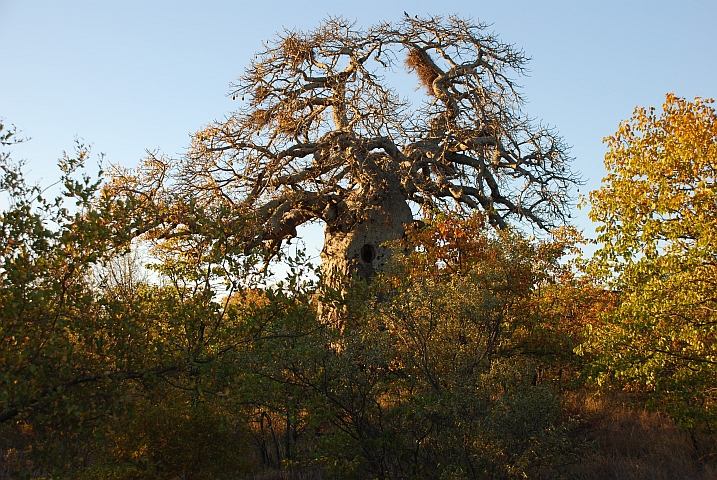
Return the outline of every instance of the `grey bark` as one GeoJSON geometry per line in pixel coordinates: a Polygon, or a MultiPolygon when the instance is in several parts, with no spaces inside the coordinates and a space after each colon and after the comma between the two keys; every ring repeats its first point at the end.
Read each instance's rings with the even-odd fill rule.
{"type": "Polygon", "coordinates": [[[335,213],[331,212],[328,218],[336,218],[332,221],[327,221],[324,244],[321,254],[322,266],[322,273],[328,285],[337,287],[346,276],[369,280],[378,272],[383,270],[390,256],[390,249],[383,243],[399,239],[404,235],[406,226],[413,222],[412,212],[404,197],[396,186],[384,189],[372,189],[368,202],[364,199],[350,199],[335,205],[335,213]]]}

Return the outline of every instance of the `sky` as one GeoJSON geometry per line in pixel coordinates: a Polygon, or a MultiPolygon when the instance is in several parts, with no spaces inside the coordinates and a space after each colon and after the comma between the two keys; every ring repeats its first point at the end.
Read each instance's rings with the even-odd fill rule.
{"type": "MultiPolygon", "coordinates": [[[[150,150],[180,157],[189,145],[189,136],[209,122],[222,119],[239,106],[228,97],[230,83],[240,75],[264,42],[285,29],[313,29],[326,17],[341,15],[365,27],[383,21],[400,20],[404,11],[419,16],[456,14],[489,24],[501,40],[523,49],[531,59],[528,76],[517,79],[528,102],[524,111],[556,129],[572,147],[570,153],[586,184],[579,190],[582,194],[599,187],[603,175],[604,137],[615,132],[621,120],[629,118],[636,106],[661,106],[668,91],[687,98],[717,96],[717,63],[713,55],[717,42],[717,2],[713,0],[651,1],[623,0],[581,1],[505,0],[501,1],[461,0],[423,1],[364,0],[360,2],[324,1],[286,1],[90,0],[0,0],[0,118],[21,130],[31,140],[12,149],[13,158],[27,160],[28,177],[44,186],[53,183],[59,173],[55,163],[65,150],[72,151],[76,137],[92,146],[93,153],[105,155],[105,162],[132,167],[150,150]]],[[[577,213],[576,223],[589,237],[594,230],[585,209],[577,213]]],[[[311,249],[320,241],[321,231],[316,226],[306,232],[311,249]]]]}

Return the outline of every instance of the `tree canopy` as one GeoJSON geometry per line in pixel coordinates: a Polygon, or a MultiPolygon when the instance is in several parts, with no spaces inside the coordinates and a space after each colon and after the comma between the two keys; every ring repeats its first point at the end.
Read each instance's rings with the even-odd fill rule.
{"type": "Polygon", "coordinates": [[[179,162],[157,159],[132,181],[137,185],[156,185],[156,178],[174,171],[175,189],[205,202],[227,204],[238,214],[253,219],[254,227],[247,239],[248,247],[261,245],[274,252],[285,240],[294,237],[298,226],[317,219],[326,222],[325,261],[343,256],[343,262],[366,260],[370,265],[381,242],[401,237],[405,225],[413,221],[410,203],[430,209],[453,207],[486,212],[491,224],[503,228],[513,221],[526,221],[545,231],[563,223],[568,213],[571,186],[580,181],[571,168],[566,145],[554,131],[532,121],[522,110],[524,101],[513,78],[523,73],[528,59],[523,52],[488,32],[487,25],[456,17],[406,18],[396,23],[380,23],[363,30],[344,18],[330,18],[312,31],[285,31],[264,46],[234,85],[231,95],[243,105],[225,119],[208,125],[194,136],[188,155],[179,162]],[[427,94],[420,105],[412,105],[391,83],[404,68],[414,73],[427,94]]]}
{"type": "Polygon", "coordinates": [[[605,162],[608,173],[601,188],[591,194],[591,218],[600,223],[598,240],[603,246],[597,251],[594,265],[621,295],[620,307],[604,328],[596,331],[594,341],[603,352],[603,380],[614,379],[652,391],[651,401],[666,404],[676,416],[690,425],[715,417],[717,406],[714,390],[704,388],[717,382],[717,323],[714,287],[717,280],[717,202],[717,115],[711,101],[697,98],[692,102],[668,93],[660,114],[655,109],[636,108],[632,118],[622,123],[615,135],[606,138],[609,149],[605,162]]]}

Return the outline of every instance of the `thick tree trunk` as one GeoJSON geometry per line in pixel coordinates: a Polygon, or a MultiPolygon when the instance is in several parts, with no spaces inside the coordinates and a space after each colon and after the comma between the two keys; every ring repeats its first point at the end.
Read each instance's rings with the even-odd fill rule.
{"type": "MultiPolygon", "coordinates": [[[[323,282],[328,286],[343,291],[356,278],[368,281],[378,272],[384,269],[391,253],[389,248],[383,245],[387,241],[399,239],[405,234],[406,227],[413,222],[412,212],[405,198],[397,188],[374,189],[367,195],[361,191],[354,197],[356,201],[348,199],[335,205],[325,218],[326,222],[324,246],[321,253],[323,282]]],[[[322,305],[320,309],[320,316],[325,321],[343,326],[342,313],[333,308],[322,305]]]]}

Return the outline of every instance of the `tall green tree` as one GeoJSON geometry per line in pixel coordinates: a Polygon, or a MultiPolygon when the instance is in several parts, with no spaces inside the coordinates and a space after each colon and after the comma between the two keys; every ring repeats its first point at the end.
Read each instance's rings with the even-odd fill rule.
{"type": "Polygon", "coordinates": [[[646,392],[651,403],[667,408],[686,428],[717,420],[717,297],[715,291],[717,276],[717,116],[711,100],[696,98],[693,102],[668,93],[661,112],[637,107],[631,119],[621,123],[616,134],[605,139],[609,149],[604,161],[608,172],[601,188],[591,193],[591,219],[600,223],[598,240],[603,246],[596,252],[593,266],[620,295],[620,306],[604,325],[594,331],[586,350],[596,353],[599,382],[616,382],[624,388],[646,392]]]}

